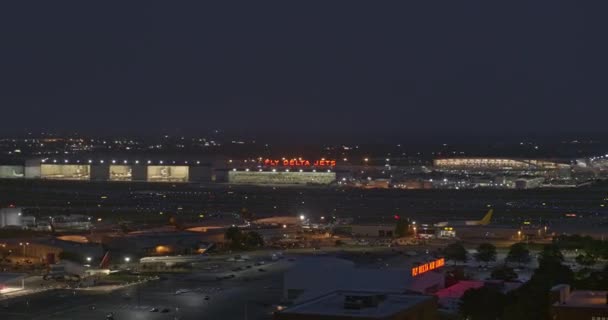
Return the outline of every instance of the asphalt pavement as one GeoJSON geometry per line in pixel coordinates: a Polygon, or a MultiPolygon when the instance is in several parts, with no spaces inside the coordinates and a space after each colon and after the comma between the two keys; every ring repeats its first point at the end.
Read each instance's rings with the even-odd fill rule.
{"type": "Polygon", "coordinates": [[[116,319],[271,319],[276,304],[280,302],[282,294],[282,275],[291,263],[285,259],[263,266],[264,271],[259,271],[259,266],[237,272],[226,270],[226,274],[236,274],[235,278],[224,280],[217,280],[217,273],[200,272],[168,276],[166,280],[153,281],[112,291],[104,292],[60,289],[14,299],[0,303],[0,316],[3,320],[24,319],[105,319],[111,311],[116,319]]]}

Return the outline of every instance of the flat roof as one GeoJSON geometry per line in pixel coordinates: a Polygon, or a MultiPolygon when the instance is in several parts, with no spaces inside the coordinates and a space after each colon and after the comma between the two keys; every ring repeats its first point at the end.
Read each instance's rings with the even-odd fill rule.
{"type": "Polygon", "coordinates": [[[434,294],[440,299],[457,299],[461,298],[466,291],[470,289],[475,289],[480,288],[484,286],[484,281],[459,281],[459,282],[449,287],[439,290],[434,294]]]}
{"type": "Polygon", "coordinates": [[[559,306],[586,307],[591,307],[608,308],[607,300],[608,298],[608,291],[599,291],[581,290],[577,290],[571,292],[564,304],[559,304],[559,306]]]}
{"type": "Polygon", "coordinates": [[[354,318],[360,317],[373,318],[384,318],[411,308],[423,302],[434,299],[430,296],[418,295],[411,295],[396,293],[389,293],[366,291],[336,291],[310,300],[306,302],[290,307],[280,312],[284,314],[301,314],[323,316],[327,316],[331,315],[338,316],[346,316],[354,318]],[[344,308],[345,296],[373,296],[384,295],[385,299],[379,302],[377,306],[369,307],[364,307],[360,309],[348,309],[344,308]]]}

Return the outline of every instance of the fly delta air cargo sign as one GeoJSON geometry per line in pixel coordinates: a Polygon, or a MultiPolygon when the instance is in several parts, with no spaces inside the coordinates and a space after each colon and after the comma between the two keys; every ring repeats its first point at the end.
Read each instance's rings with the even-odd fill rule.
{"type": "Polygon", "coordinates": [[[414,277],[418,276],[432,270],[436,269],[445,265],[445,258],[441,258],[436,260],[428,262],[418,266],[413,267],[411,270],[411,275],[414,277]]]}

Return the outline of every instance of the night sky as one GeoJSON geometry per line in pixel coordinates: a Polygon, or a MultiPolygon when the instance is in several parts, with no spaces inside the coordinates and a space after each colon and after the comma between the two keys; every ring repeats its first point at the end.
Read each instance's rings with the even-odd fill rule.
{"type": "Polygon", "coordinates": [[[196,132],[213,128],[245,133],[321,137],[334,134],[349,135],[402,135],[518,133],[605,132],[608,119],[608,52],[606,7],[582,7],[578,1],[523,1],[519,2],[471,1],[312,1],[250,2],[215,5],[191,4],[165,0],[164,4],[79,1],[65,6],[53,1],[41,1],[39,5],[0,6],[0,105],[3,111],[2,132],[19,132],[23,130],[76,130],[102,134],[129,133],[196,132]]]}

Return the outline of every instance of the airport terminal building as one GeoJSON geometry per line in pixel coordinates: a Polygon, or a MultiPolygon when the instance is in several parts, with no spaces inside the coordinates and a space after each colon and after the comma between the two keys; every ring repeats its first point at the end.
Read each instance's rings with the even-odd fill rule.
{"type": "Polygon", "coordinates": [[[522,159],[516,158],[443,158],[433,160],[434,168],[441,169],[479,170],[553,170],[568,169],[572,166],[567,161],[561,160],[522,159]]]}
{"type": "Polygon", "coordinates": [[[20,163],[0,164],[0,179],[32,179],[72,181],[144,182],[159,183],[222,183],[252,185],[329,185],[337,180],[336,160],[273,159],[243,160],[234,161],[220,156],[212,156],[187,159],[155,158],[103,158],[77,159],[59,158],[29,159],[20,163]]]}
{"type": "Polygon", "coordinates": [[[96,181],[171,182],[175,183],[184,182],[210,182],[215,180],[213,169],[220,166],[221,159],[207,158],[189,160],[155,159],[111,159],[105,158],[85,159],[47,158],[45,159],[28,159],[19,164],[15,163],[7,164],[0,164],[0,179],[35,179],[69,181],[96,181]]]}

